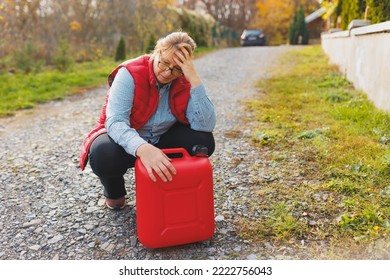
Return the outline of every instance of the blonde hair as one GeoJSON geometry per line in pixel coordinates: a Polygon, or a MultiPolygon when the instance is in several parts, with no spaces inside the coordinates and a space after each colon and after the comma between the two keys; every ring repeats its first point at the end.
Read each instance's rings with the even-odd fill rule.
{"type": "Polygon", "coordinates": [[[196,47],[196,44],[194,40],[185,32],[173,32],[165,37],[161,38],[158,40],[151,56],[151,60],[152,59],[157,55],[164,52],[165,53],[169,54],[183,47],[188,51],[191,57],[192,57],[196,47]]]}

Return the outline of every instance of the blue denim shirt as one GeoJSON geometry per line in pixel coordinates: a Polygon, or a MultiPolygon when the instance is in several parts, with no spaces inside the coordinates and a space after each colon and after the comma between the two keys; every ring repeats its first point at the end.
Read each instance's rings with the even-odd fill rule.
{"type": "MultiPolygon", "coordinates": [[[[131,112],[134,96],[134,89],[135,87],[133,78],[126,68],[121,68],[118,72],[112,84],[106,111],[107,118],[105,124],[108,135],[118,144],[124,148],[127,153],[136,156],[136,151],[139,146],[147,142],[155,145],[159,140],[160,136],[168,130],[177,120],[171,112],[169,105],[169,95],[170,83],[161,87],[156,85],[160,96],[158,106],[155,112],[143,127],[137,130],[130,127],[129,117],[131,112]]],[[[211,132],[214,128],[216,123],[216,115],[214,106],[207,94],[203,83],[198,86],[191,89],[186,115],[192,129],[199,131],[211,132]]]]}

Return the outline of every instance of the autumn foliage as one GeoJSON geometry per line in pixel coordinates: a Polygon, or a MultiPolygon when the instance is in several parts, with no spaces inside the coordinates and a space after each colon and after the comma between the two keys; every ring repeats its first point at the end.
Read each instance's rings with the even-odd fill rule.
{"type": "MultiPolygon", "coordinates": [[[[198,45],[203,46],[211,43],[211,30],[215,20],[210,16],[189,12],[185,12],[174,5],[175,0],[152,0],[148,1],[136,0],[60,0],[2,0],[0,4],[0,69],[19,67],[15,62],[18,55],[21,66],[29,60],[38,61],[46,65],[51,65],[61,60],[65,62],[66,55],[70,55],[76,62],[96,60],[100,57],[114,57],[120,38],[124,38],[127,54],[137,54],[147,51],[151,36],[158,38],[162,37],[171,32],[181,30],[187,31],[197,38],[198,45]],[[68,46],[64,52],[64,45],[68,46]]],[[[28,69],[38,69],[29,65],[28,69]]]]}
{"type": "Polygon", "coordinates": [[[289,28],[293,21],[294,14],[298,9],[301,4],[305,12],[304,16],[306,16],[319,8],[320,4],[315,0],[256,0],[257,13],[251,25],[260,27],[265,30],[270,45],[274,45],[287,44],[289,41],[289,28]]]}

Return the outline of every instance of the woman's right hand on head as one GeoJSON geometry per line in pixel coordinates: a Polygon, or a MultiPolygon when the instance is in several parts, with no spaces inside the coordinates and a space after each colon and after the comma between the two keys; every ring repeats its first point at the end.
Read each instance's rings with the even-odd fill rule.
{"type": "Polygon", "coordinates": [[[171,159],[163,152],[158,148],[148,143],[145,143],[138,147],[136,153],[137,157],[139,157],[146,169],[149,176],[153,182],[156,182],[157,180],[153,172],[153,171],[160,177],[163,182],[172,181],[173,177],[176,173],[175,167],[171,164],[171,159]]]}

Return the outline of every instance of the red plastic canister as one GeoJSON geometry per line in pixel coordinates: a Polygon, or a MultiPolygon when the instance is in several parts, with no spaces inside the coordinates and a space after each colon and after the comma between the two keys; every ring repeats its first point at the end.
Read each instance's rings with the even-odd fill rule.
{"type": "Polygon", "coordinates": [[[150,178],[141,160],[137,159],[135,166],[136,200],[136,214],[137,232],[139,240],[145,247],[154,248],[165,247],[196,242],[210,239],[214,233],[214,203],[212,169],[209,159],[205,157],[190,156],[186,150],[182,148],[176,148],[172,149],[162,149],[168,155],[179,155],[179,157],[174,157],[171,162],[177,171],[171,182],[164,182],[157,176],[157,182],[153,182],[150,178]]]}

